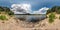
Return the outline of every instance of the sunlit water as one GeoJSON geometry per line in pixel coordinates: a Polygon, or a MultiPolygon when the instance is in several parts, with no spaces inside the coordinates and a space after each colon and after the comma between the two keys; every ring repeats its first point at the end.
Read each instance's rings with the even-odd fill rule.
{"type": "Polygon", "coordinates": [[[40,21],[46,18],[46,15],[15,15],[15,17],[20,18],[18,19],[30,22],[35,22],[40,21]]]}

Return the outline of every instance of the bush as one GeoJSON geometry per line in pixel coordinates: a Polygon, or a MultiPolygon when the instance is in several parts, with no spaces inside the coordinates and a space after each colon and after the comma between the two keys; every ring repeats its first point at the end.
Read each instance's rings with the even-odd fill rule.
{"type": "Polygon", "coordinates": [[[9,14],[7,15],[13,15],[15,14],[11,11],[7,13],[9,14]]]}
{"type": "Polygon", "coordinates": [[[0,12],[3,11],[5,10],[1,7],[0,8],[0,12]]]}
{"type": "Polygon", "coordinates": [[[9,9],[11,8],[5,7],[1,7],[0,5],[0,15],[2,11],[3,12],[4,12],[9,15],[14,15],[14,13],[9,9]]]}
{"type": "Polygon", "coordinates": [[[51,9],[48,9],[46,14],[47,14],[51,13],[51,9]]]}
{"type": "Polygon", "coordinates": [[[4,11],[7,12],[11,11],[10,10],[8,7],[4,7],[4,11]]]}
{"type": "Polygon", "coordinates": [[[49,23],[50,23],[54,22],[55,16],[55,14],[51,13],[49,16],[49,23]]]}
{"type": "Polygon", "coordinates": [[[52,12],[57,12],[55,13],[60,14],[60,6],[53,6],[52,8],[47,10],[47,14],[51,13],[52,12]]]}
{"type": "Polygon", "coordinates": [[[6,16],[2,15],[0,17],[1,20],[6,20],[7,19],[6,16]]]}
{"type": "Polygon", "coordinates": [[[51,9],[52,12],[55,12],[58,8],[60,6],[53,6],[51,9]]]}
{"type": "Polygon", "coordinates": [[[55,12],[58,14],[60,14],[60,9],[57,11],[55,12]]]}

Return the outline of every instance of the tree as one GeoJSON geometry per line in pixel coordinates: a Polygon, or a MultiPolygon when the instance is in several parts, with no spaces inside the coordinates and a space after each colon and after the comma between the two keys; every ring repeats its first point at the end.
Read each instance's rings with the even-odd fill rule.
{"type": "Polygon", "coordinates": [[[1,7],[0,8],[0,12],[3,11],[5,10],[1,7]]]}
{"type": "Polygon", "coordinates": [[[60,14],[60,6],[53,6],[52,8],[47,10],[47,13],[56,12],[56,13],[60,14]]]}
{"type": "Polygon", "coordinates": [[[10,10],[10,8],[6,7],[3,8],[5,12],[9,12],[10,10]]]}
{"type": "Polygon", "coordinates": [[[47,12],[47,14],[51,13],[51,9],[48,9],[47,12]]]}
{"type": "Polygon", "coordinates": [[[14,13],[9,9],[11,8],[5,7],[1,7],[0,5],[0,12],[2,12],[2,11],[8,14],[9,15],[14,15],[14,13]]]}

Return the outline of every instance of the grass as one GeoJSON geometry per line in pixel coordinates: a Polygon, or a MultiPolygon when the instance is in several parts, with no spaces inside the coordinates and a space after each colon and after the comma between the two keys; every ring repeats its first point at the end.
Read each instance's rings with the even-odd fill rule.
{"type": "Polygon", "coordinates": [[[49,16],[49,23],[50,23],[54,22],[55,16],[55,14],[51,13],[49,16]]]}
{"type": "Polygon", "coordinates": [[[8,18],[4,15],[0,15],[0,20],[6,20],[8,18]]]}

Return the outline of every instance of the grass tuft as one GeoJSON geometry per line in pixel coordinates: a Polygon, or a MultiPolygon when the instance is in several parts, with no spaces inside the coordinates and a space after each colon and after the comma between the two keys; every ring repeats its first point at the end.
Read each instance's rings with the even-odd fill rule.
{"type": "Polygon", "coordinates": [[[50,23],[54,22],[55,16],[55,14],[51,13],[49,16],[49,23],[50,23]]]}
{"type": "Polygon", "coordinates": [[[5,15],[0,15],[0,20],[6,20],[7,19],[5,15]]]}

